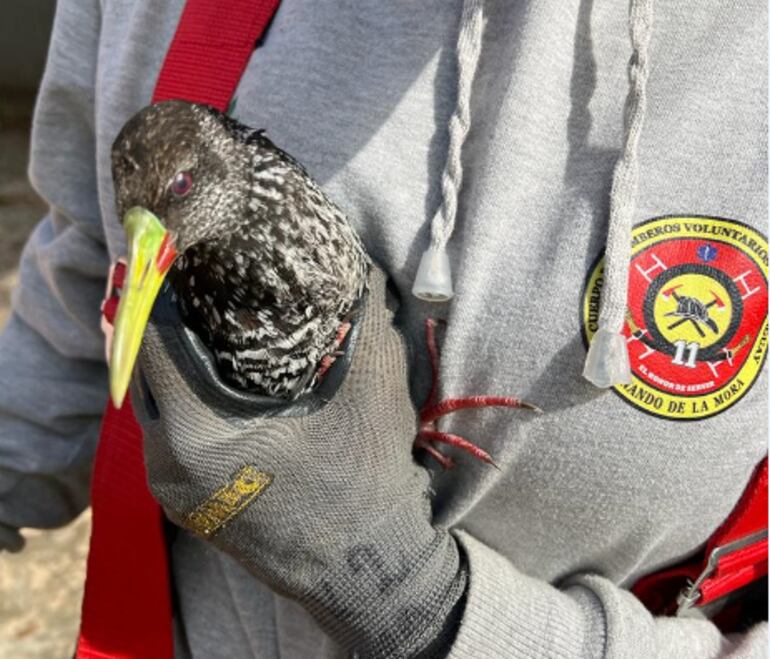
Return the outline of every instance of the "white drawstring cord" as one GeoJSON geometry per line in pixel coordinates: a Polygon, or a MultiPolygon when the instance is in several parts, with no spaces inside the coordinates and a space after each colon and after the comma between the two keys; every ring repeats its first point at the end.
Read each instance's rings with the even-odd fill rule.
{"type": "Polygon", "coordinates": [[[638,149],[647,106],[647,82],[649,74],[649,51],[653,22],[653,0],[631,0],[629,20],[630,34],[633,52],[629,65],[629,89],[624,110],[625,137],[623,150],[615,166],[611,194],[609,227],[606,246],[604,272],[605,284],[602,291],[599,327],[591,342],[582,375],[597,387],[604,388],[631,382],[631,374],[625,337],[621,334],[626,313],[628,290],[628,274],[631,256],[631,234],[638,188],[638,149]]]}
{"type": "Polygon", "coordinates": [[[431,223],[431,245],[423,254],[414,283],[412,291],[415,296],[426,301],[442,302],[451,299],[453,295],[451,272],[446,246],[454,229],[463,174],[462,159],[462,148],[470,127],[470,101],[473,82],[478,65],[481,48],[483,23],[483,0],[464,0],[457,45],[458,86],[456,106],[448,127],[449,137],[448,152],[442,177],[442,202],[431,223]]]}

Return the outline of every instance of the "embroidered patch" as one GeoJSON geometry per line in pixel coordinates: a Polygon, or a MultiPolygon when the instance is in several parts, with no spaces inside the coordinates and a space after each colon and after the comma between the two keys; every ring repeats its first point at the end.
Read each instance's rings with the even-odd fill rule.
{"type": "MultiPolygon", "coordinates": [[[[698,420],[721,413],[739,401],[748,391],[761,371],[767,351],[768,269],[768,248],[766,238],[754,229],[734,220],[696,216],[655,218],[636,226],[632,233],[632,257],[629,274],[629,295],[624,332],[628,347],[633,380],[631,384],[613,387],[616,393],[636,407],[650,414],[674,420],[698,420]]],[[[587,346],[598,327],[599,302],[604,280],[603,275],[604,259],[602,255],[591,270],[583,297],[582,316],[583,335],[587,346]]]]}
{"type": "Polygon", "coordinates": [[[237,472],[230,483],[221,488],[189,514],[185,520],[184,525],[199,536],[210,537],[230,520],[239,513],[269,486],[273,479],[273,475],[259,470],[252,466],[247,465],[237,472]]]}

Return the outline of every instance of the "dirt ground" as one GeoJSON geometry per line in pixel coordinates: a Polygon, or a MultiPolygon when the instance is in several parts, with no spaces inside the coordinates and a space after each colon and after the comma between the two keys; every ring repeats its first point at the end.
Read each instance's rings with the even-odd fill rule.
{"type": "MultiPolygon", "coordinates": [[[[24,531],[27,547],[18,554],[0,553],[0,658],[19,659],[70,659],[73,655],[78,627],[91,515],[87,512],[67,527],[52,531],[24,531]]],[[[0,88],[0,328],[7,322],[11,291],[17,278],[17,265],[21,249],[27,237],[45,211],[45,207],[26,181],[31,97],[0,88]]]]}

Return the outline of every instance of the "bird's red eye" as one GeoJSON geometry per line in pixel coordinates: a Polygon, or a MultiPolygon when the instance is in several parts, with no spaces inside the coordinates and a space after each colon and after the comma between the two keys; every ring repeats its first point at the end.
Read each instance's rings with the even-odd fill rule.
{"type": "Polygon", "coordinates": [[[188,194],[192,187],[193,181],[191,172],[181,171],[176,174],[170,185],[170,189],[173,195],[178,198],[182,198],[188,194]]]}

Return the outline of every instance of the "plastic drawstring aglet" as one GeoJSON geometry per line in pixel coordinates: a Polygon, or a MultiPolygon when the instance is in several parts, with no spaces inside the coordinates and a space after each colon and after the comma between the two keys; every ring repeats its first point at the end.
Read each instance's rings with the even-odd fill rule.
{"type": "Polygon", "coordinates": [[[412,291],[413,295],[422,300],[432,302],[445,302],[453,297],[453,292],[450,263],[445,247],[436,248],[431,246],[423,253],[415,279],[412,291]]]}
{"type": "Polygon", "coordinates": [[[598,388],[608,388],[615,385],[632,383],[627,346],[625,337],[619,333],[600,328],[592,338],[584,368],[583,376],[598,388]]]}

